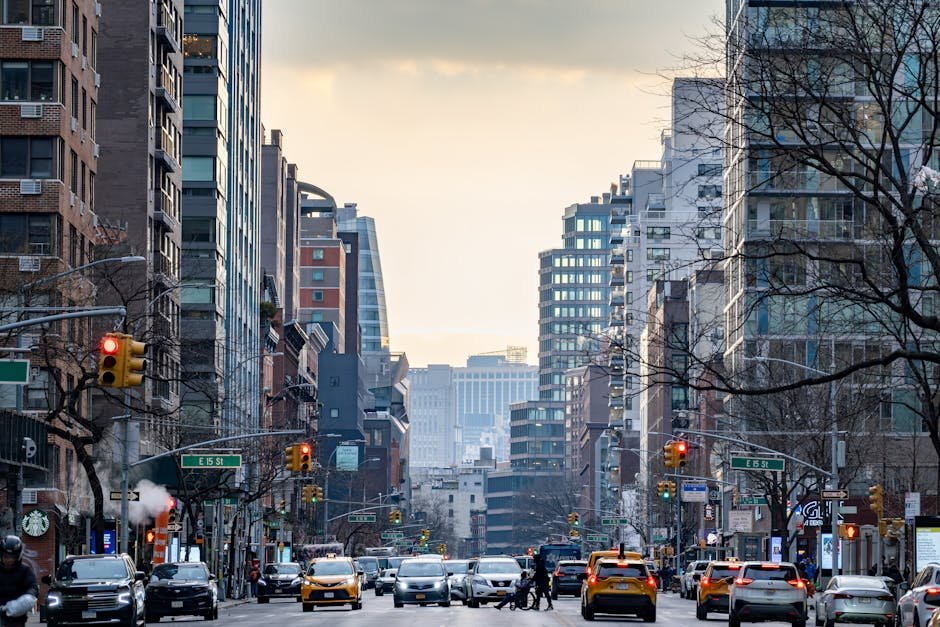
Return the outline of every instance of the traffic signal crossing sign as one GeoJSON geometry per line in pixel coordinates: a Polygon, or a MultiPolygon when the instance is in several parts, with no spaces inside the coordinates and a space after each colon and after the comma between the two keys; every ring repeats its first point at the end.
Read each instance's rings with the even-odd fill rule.
{"type": "Polygon", "coordinates": [[[841,523],[838,528],[838,536],[842,539],[853,541],[859,538],[859,525],[854,523],[841,523]]]}
{"type": "Polygon", "coordinates": [[[147,345],[142,342],[135,341],[131,335],[119,333],[107,333],[102,338],[99,344],[99,355],[98,384],[103,387],[118,388],[136,387],[142,385],[146,366],[145,356],[147,345]]]}

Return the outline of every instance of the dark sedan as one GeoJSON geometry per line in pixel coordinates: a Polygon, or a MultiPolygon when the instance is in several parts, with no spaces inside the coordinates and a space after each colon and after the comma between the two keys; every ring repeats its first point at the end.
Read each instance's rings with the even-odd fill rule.
{"type": "Polygon", "coordinates": [[[145,610],[147,623],[158,622],[163,616],[198,615],[208,620],[217,620],[219,608],[215,578],[204,563],[169,563],[156,565],[151,574],[146,590],[145,610]]]}
{"type": "Polygon", "coordinates": [[[580,596],[582,583],[586,575],[587,562],[579,560],[561,560],[557,565],[555,570],[552,575],[550,594],[552,599],[557,599],[560,594],[570,594],[576,596],[580,596]]]}
{"type": "Polygon", "coordinates": [[[269,563],[264,567],[258,588],[257,599],[258,604],[268,603],[271,598],[293,598],[299,602],[301,598],[301,575],[302,571],[300,563],[285,562],[281,563],[269,563]]]}

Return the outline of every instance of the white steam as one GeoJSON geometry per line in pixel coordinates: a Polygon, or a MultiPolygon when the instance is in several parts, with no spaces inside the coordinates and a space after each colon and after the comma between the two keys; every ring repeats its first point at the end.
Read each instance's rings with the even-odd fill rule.
{"type": "Polygon", "coordinates": [[[151,518],[168,509],[168,502],[171,496],[165,487],[155,484],[145,479],[140,481],[134,489],[140,496],[138,501],[130,501],[128,507],[128,516],[131,523],[136,525],[146,523],[151,518]]]}

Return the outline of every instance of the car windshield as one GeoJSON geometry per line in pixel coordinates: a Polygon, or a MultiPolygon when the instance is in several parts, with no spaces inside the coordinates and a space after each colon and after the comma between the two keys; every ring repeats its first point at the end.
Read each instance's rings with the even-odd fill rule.
{"type": "Polygon", "coordinates": [[[163,564],[155,567],[151,575],[151,581],[164,580],[189,580],[208,581],[208,575],[205,568],[199,564],[163,564]]]}
{"type": "Polygon", "coordinates": [[[442,563],[431,561],[405,561],[399,568],[397,573],[399,578],[404,577],[420,577],[443,576],[445,573],[442,563]]]}
{"type": "Polygon", "coordinates": [[[711,580],[717,580],[736,577],[739,572],[739,568],[735,567],[729,567],[726,566],[722,567],[713,567],[710,576],[711,580]]]}
{"type": "Polygon", "coordinates": [[[398,572],[397,569],[385,569],[384,571],[383,569],[381,576],[384,578],[394,578],[398,572]]]}
{"type": "Polygon", "coordinates": [[[601,563],[598,569],[598,577],[622,577],[645,578],[647,575],[645,566],[635,565],[620,565],[616,563],[601,563]]]}
{"type": "Polygon", "coordinates": [[[310,576],[326,576],[349,575],[353,575],[354,571],[352,566],[349,562],[343,561],[334,561],[330,562],[312,563],[306,574],[310,576]]]}
{"type": "Polygon", "coordinates": [[[445,562],[445,566],[449,574],[464,574],[468,573],[469,569],[469,562],[445,562]]]}
{"type": "Polygon", "coordinates": [[[62,563],[57,572],[57,578],[61,580],[86,579],[109,580],[129,577],[128,569],[124,561],[120,559],[81,559],[77,560],[68,560],[62,563]]]}
{"type": "Polygon", "coordinates": [[[477,572],[483,574],[519,574],[520,570],[519,565],[514,561],[507,560],[501,561],[482,561],[478,563],[477,572]]]}
{"type": "Polygon", "coordinates": [[[367,559],[369,558],[359,558],[358,563],[363,570],[370,573],[378,571],[378,560],[375,558],[367,559]]]}
{"type": "Polygon", "coordinates": [[[586,564],[563,564],[559,566],[561,572],[565,574],[579,574],[585,571],[586,564]]]}
{"type": "Polygon", "coordinates": [[[766,566],[752,566],[747,568],[743,577],[754,580],[765,581],[785,581],[798,579],[796,573],[792,567],[766,566]]]}
{"type": "Polygon", "coordinates": [[[694,566],[694,570],[697,571],[702,571],[706,570],[709,564],[708,562],[697,562],[694,566]]]}
{"type": "Polygon", "coordinates": [[[393,569],[397,569],[401,564],[404,558],[400,557],[393,557],[388,559],[388,567],[393,569]]]}
{"type": "Polygon", "coordinates": [[[278,574],[283,575],[295,575],[300,573],[300,568],[299,564],[287,563],[281,563],[279,564],[269,564],[265,566],[264,573],[266,575],[274,575],[278,574]]]}
{"type": "Polygon", "coordinates": [[[881,579],[873,577],[839,577],[835,586],[830,587],[844,588],[865,589],[863,588],[882,590],[887,590],[887,584],[881,579]]]}

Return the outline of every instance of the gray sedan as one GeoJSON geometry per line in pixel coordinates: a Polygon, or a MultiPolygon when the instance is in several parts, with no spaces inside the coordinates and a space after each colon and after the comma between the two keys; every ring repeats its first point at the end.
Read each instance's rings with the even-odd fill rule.
{"type": "Polygon", "coordinates": [[[895,599],[882,578],[866,576],[841,576],[831,579],[825,591],[817,594],[816,607],[816,627],[833,627],[836,622],[890,625],[894,623],[895,599]]]}

